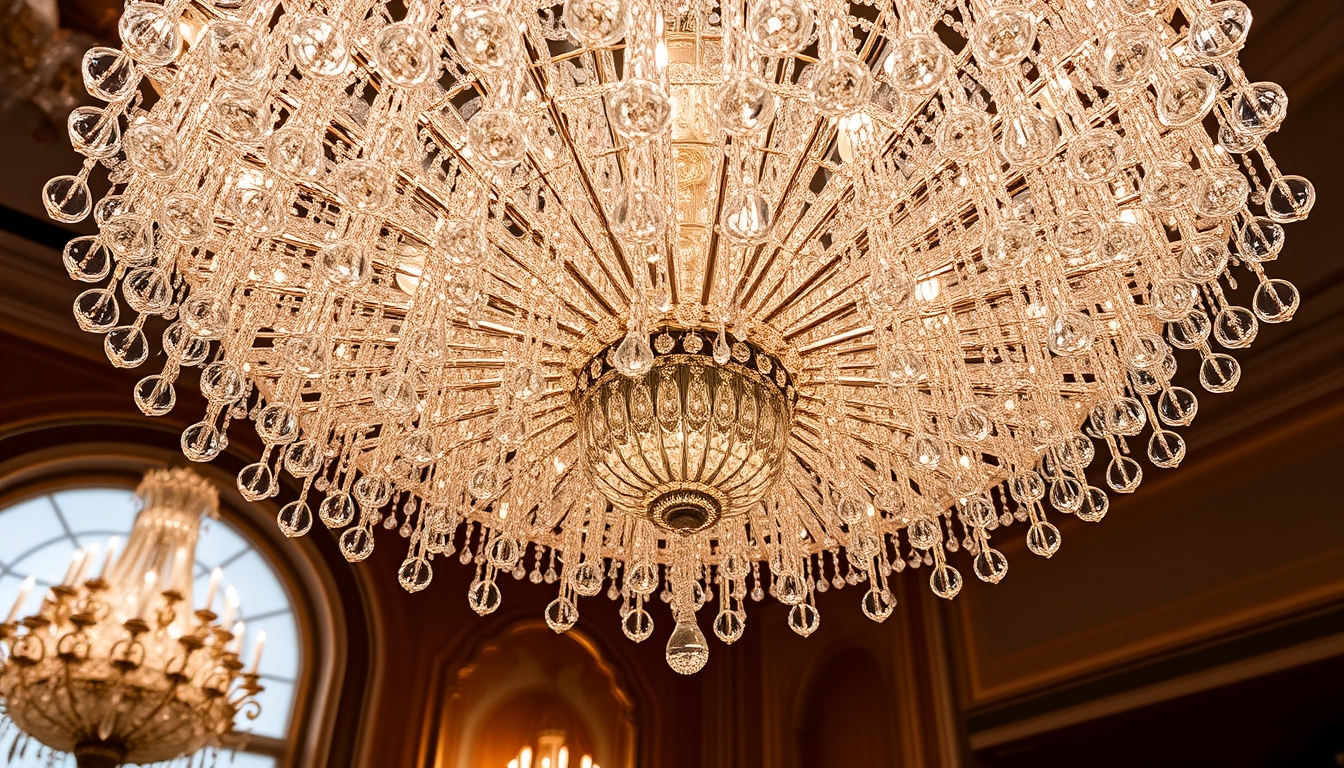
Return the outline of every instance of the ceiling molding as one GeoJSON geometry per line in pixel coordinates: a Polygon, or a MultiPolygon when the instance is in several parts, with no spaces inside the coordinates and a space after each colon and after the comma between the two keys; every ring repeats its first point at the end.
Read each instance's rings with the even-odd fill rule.
{"type": "Polygon", "coordinates": [[[1218,688],[1334,657],[1344,655],[1344,634],[1336,634],[1287,648],[1126,691],[970,734],[971,750],[982,750],[1066,727],[1204,691],[1218,688]]]}

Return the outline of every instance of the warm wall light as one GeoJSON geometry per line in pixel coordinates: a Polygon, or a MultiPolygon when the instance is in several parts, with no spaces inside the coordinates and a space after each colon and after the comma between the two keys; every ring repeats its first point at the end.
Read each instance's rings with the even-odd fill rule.
{"type": "MultiPolygon", "coordinates": [[[[569,768],[569,749],[565,742],[565,731],[552,729],[543,731],[536,736],[537,746],[535,752],[531,746],[525,746],[520,750],[519,755],[508,763],[508,768],[530,768],[535,755],[538,762],[538,768],[569,768]]],[[[589,755],[585,754],[580,757],[580,768],[600,768],[589,755]]]]}

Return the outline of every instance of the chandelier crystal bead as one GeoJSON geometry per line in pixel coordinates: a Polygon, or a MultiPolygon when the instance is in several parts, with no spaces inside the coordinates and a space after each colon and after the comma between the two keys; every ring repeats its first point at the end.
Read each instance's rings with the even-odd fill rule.
{"type": "Polygon", "coordinates": [[[932,590],[951,598],[963,582],[947,555],[965,548],[976,576],[994,583],[1008,571],[991,538],[1021,520],[1032,552],[1049,558],[1061,544],[1054,513],[1100,521],[1109,503],[1085,470],[1103,448],[1108,489],[1132,493],[1143,476],[1134,440],[1159,469],[1180,464],[1197,397],[1172,383],[1179,365],[1194,366],[1206,391],[1231,392],[1242,372],[1233,354],[1297,312],[1300,292],[1266,272],[1284,252],[1285,224],[1308,216],[1316,196],[1308,180],[1281,172],[1263,144],[1288,115],[1284,89],[1248,78],[1237,62],[1252,16],[1237,0],[1032,0],[1003,4],[921,0],[875,9],[833,0],[592,0],[393,4],[356,0],[291,9],[266,0],[128,5],[121,49],[95,48],[84,59],[85,86],[107,105],[71,114],[71,144],[86,162],[42,191],[51,217],[69,223],[93,213],[101,234],[72,241],[62,258],[73,279],[94,284],[74,304],[79,327],[103,335],[114,365],[141,366],[151,351],[139,328],[149,314],[175,318],[164,371],[138,383],[135,402],[149,415],[168,411],[180,369],[199,365],[207,413],[182,434],[183,452],[203,462],[223,450],[231,421],[251,421],[268,448],[238,479],[250,499],[276,495],[283,470],[326,497],[283,508],[281,530],[299,536],[317,513],[352,562],[369,557],[379,523],[409,541],[399,580],[412,592],[428,586],[436,556],[479,565],[468,601],[482,615],[501,605],[497,576],[523,566],[509,551],[534,547],[561,592],[546,618],[561,631],[578,619],[581,599],[607,591],[622,600],[623,631],[637,642],[653,633],[649,596],[671,602],[681,642],[668,655],[684,671],[704,665],[695,614],[713,595],[715,636],[731,643],[745,627],[745,596],[787,595],[792,629],[812,633],[826,552],[845,567],[829,584],[866,584],[862,610],[876,621],[891,614],[890,572],[928,566],[932,590]],[[87,180],[106,171],[113,189],[94,202],[87,180]]]}

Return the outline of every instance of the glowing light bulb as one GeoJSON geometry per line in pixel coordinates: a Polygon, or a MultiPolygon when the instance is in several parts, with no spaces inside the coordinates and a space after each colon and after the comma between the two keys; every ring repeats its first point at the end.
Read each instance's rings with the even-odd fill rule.
{"type": "Polygon", "coordinates": [[[941,287],[940,282],[937,277],[931,277],[916,284],[915,292],[916,298],[924,302],[932,302],[938,297],[941,291],[941,287]]]}

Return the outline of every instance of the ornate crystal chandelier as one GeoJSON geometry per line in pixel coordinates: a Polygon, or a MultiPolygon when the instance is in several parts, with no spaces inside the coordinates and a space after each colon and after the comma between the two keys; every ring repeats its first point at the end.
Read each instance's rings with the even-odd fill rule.
{"type": "Polygon", "coordinates": [[[216,568],[203,608],[191,612],[193,561],[201,514],[217,515],[217,492],[207,481],[188,470],[149,471],[137,492],[144,503],[120,557],[110,542],[100,573],[90,578],[96,551],[77,551],[61,584],[51,588],[38,613],[16,621],[34,581],[26,581],[10,615],[0,627],[0,647],[9,652],[0,667],[0,697],[6,717],[26,736],[17,736],[9,750],[11,760],[33,738],[51,750],[73,754],[80,768],[108,768],[126,763],[144,764],[165,761],[225,743],[233,736],[234,717],[241,711],[253,719],[259,714],[257,669],[265,634],[257,633],[251,670],[245,672],[240,656],[245,628],[231,618],[237,602],[227,601],[222,620],[210,610],[220,578],[216,568]]]}
{"type": "Polygon", "coordinates": [[[197,365],[209,411],[181,437],[185,454],[202,462],[220,453],[230,421],[251,420],[267,447],[237,480],[250,500],[276,495],[282,468],[304,484],[278,517],[286,535],[304,535],[315,517],[335,529],[351,562],[369,557],[380,524],[409,542],[399,580],[411,592],[430,583],[432,557],[456,553],[477,571],[468,600],[482,615],[498,608],[500,573],[561,584],[545,618],[559,632],[575,624],[580,595],[622,599],[624,631],[637,642],[653,631],[646,603],[656,592],[677,621],[667,659],[681,673],[699,670],[709,653],[694,614],[717,598],[713,632],[730,643],[744,630],[746,598],[770,593],[790,607],[790,626],[806,636],[818,626],[814,592],[864,582],[863,611],[879,622],[891,613],[890,571],[929,566],[932,590],[950,599],[963,584],[947,553],[967,549],[978,578],[997,583],[1008,569],[991,536],[1018,520],[1034,553],[1049,558],[1061,541],[1049,513],[1101,520],[1111,492],[1131,493],[1142,478],[1136,450],[1160,468],[1178,465],[1197,398],[1174,380],[1179,349],[1209,392],[1232,391],[1241,372],[1230,351],[1250,345],[1260,323],[1289,321],[1299,302],[1294,286],[1264,274],[1284,244],[1282,224],[1306,217],[1315,195],[1305,178],[1281,174],[1262,143],[1283,121],[1288,101],[1279,85],[1249,81],[1236,62],[1251,16],[1237,0],[898,0],[889,4],[832,0],[594,0],[437,3],[342,0],[130,3],[121,22],[123,50],[96,48],[84,58],[86,85],[109,104],[72,113],[71,136],[85,167],[45,188],[51,215],[72,222],[93,210],[101,234],[72,240],[64,261],[74,279],[101,284],[78,297],[74,314],[119,367],[139,366],[151,353],[144,320],[162,315],[165,366],[136,385],[135,402],[149,416],[169,411],[181,369],[197,365]],[[85,179],[105,165],[113,191],[93,206],[85,179]],[[1098,449],[1106,453],[1104,472],[1085,474],[1098,449]]]}

